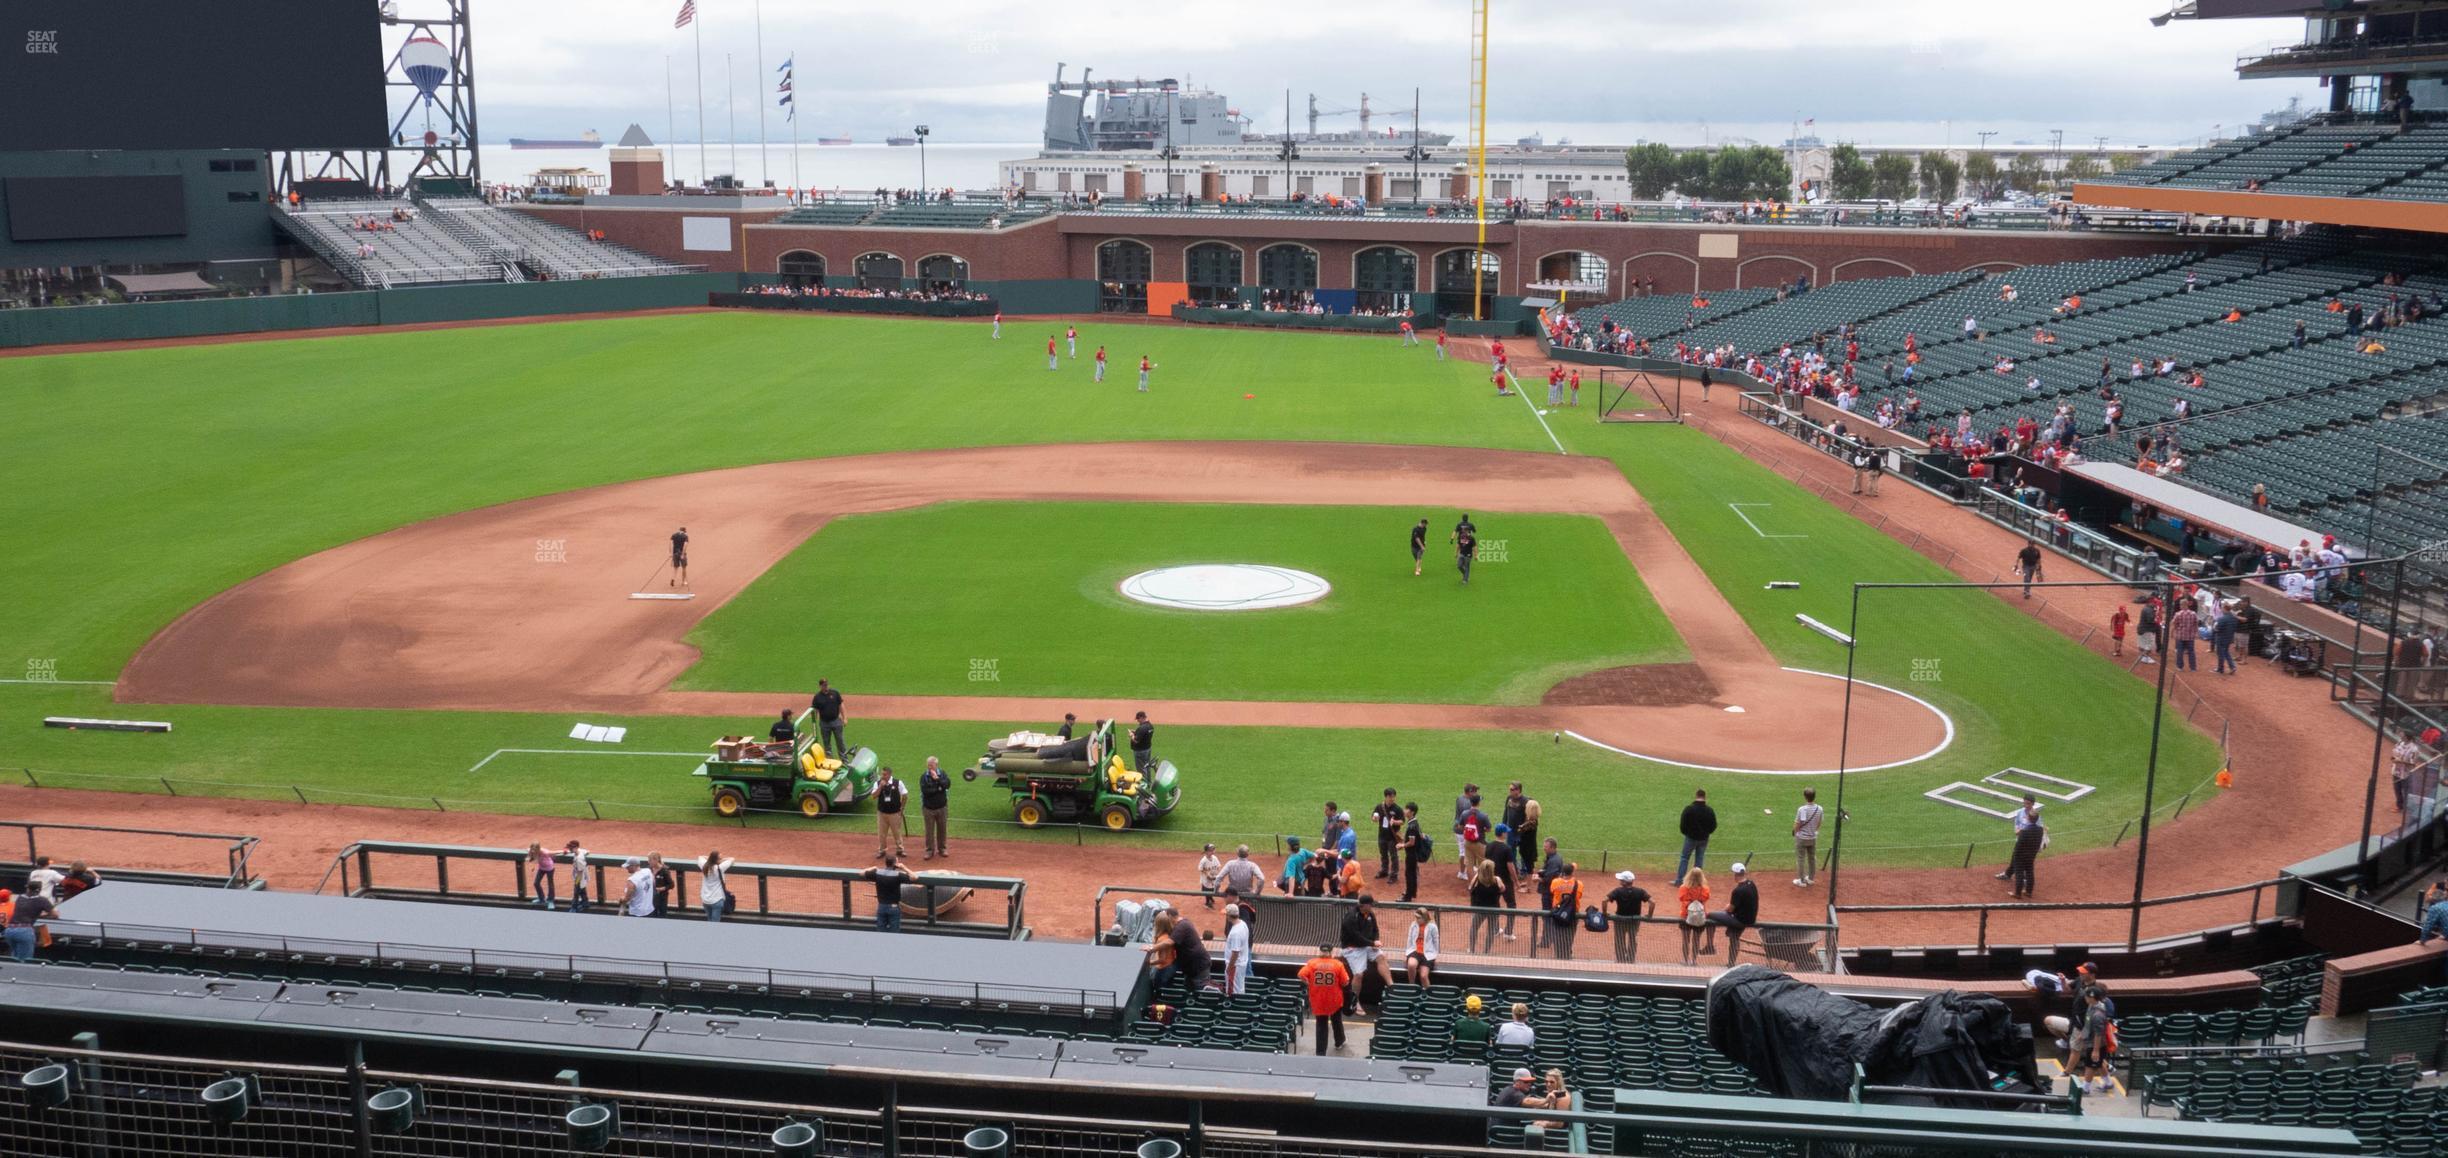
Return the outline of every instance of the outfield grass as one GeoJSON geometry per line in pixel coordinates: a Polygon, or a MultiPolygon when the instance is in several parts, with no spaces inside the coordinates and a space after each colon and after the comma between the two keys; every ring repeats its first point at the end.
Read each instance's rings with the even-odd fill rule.
{"type": "MultiPolygon", "coordinates": [[[[109,679],[145,639],[186,609],[235,583],[315,550],[451,511],[624,479],[821,455],[1008,442],[1142,438],[1328,439],[1551,450],[1548,434],[1517,399],[1489,399],[1475,369],[1375,338],[1091,324],[1082,335],[1126,358],[1145,349],[1162,365],[1149,396],[1122,382],[1090,386],[1085,368],[1048,373],[1026,327],[993,344],[981,325],[740,313],[258,342],[22,359],[5,362],[12,486],[0,493],[10,599],[0,603],[0,677],[42,660],[63,679],[109,679]]],[[[569,816],[588,798],[663,817],[711,819],[689,758],[523,757],[468,771],[497,747],[569,747],[566,717],[155,706],[180,729],[168,737],[43,730],[41,714],[139,714],[99,689],[0,684],[0,767],[136,790],[165,775],[183,790],[281,797],[295,784],[319,799],[418,799],[569,816]]],[[[1921,799],[1923,789],[2016,764],[2102,786],[2091,798],[2053,808],[2057,852],[2108,842],[2137,808],[2151,689],[1985,593],[1872,598],[1862,626],[1861,673],[1924,695],[1956,718],[1958,746],[1927,765],[1850,777],[1848,846],[1866,863],[1955,863],[1971,839],[2001,840],[2002,823],[1921,799]]],[[[1367,798],[1389,778],[1427,803],[1447,799],[1461,778],[1527,777],[1571,846],[1671,849],[1673,815],[1700,776],[1521,734],[1175,727],[1165,747],[1188,775],[1188,800],[1164,830],[1129,839],[1182,842],[1190,832],[1306,831],[1321,796],[1367,798]]],[[[1843,623],[1852,580],[1943,579],[1935,565],[1698,433],[1672,426],[1597,425],[1590,406],[1549,417],[1564,446],[1615,460],[1779,657],[1797,666],[1841,671],[1843,652],[1791,623],[1796,610],[1843,623]],[[1763,531],[1808,537],[1762,539],[1725,505],[1738,501],[1763,531]],[[1800,591],[1762,591],[1771,579],[1801,580],[1800,591]]],[[[1799,783],[1789,778],[1705,776],[1733,846],[1773,850],[1799,783]]],[[[861,737],[895,760],[926,751],[962,756],[1011,723],[866,725],[861,737]]],[[[747,720],[632,719],[628,748],[693,752],[747,720]]],[[[2217,754],[2200,734],[2173,727],[2163,747],[2162,805],[2215,770],[2217,754]]],[[[972,820],[997,816],[1001,802],[971,792],[955,807],[972,820]]]]}
{"type": "Polygon", "coordinates": [[[1474,586],[1460,584],[1438,530],[1425,574],[1414,578],[1406,544],[1414,512],[1377,508],[1087,503],[950,503],[920,510],[837,519],[701,624],[689,639],[705,657],[679,681],[684,688],[787,691],[807,686],[812,655],[835,685],[875,694],[905,694],[1533,703],[1559,680],[1605,667],[1686,660],[1681,642],[1603,524],[1588,516],[1482,515],[1482,537],[1506,542],[1506,561],[1482,563],[1474,586]],[[1301,607],[1230,613],[1156,608],[1124,599],[1115,588],[1127,576],[1156,566],[1217,561],[1257,562],[1309,570],[1334,585],[1326,599],[1301,607]]]}

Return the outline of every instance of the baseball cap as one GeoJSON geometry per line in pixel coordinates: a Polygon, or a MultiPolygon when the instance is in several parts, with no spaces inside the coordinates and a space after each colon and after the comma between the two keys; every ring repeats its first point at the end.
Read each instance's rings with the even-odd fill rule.
{"type": "Polygon", "coordinates": [[[1625,870],[1617,873],[1616,877],[1620,882],[1631,883],[1636,879],[1635,873],[1630,870],[1625,870]]]}
{"type": "Polygon", "coordinates": [[[1477,993],[1466,996],[1464,1007],[1467,1011],[1475,1014],[1484,1011],[1484,1000],[1477,993]]]}
{"type": "Polygon", "coordinates": [[[1301,840],[1296,836],[1287,836],[1285,842],[1288,847],[1297,848],[1301,847],[1301,840]]]}
{"type": "Polygon", "coordinates": [[[1525,1081],[1534,1080],[1534,1075],[1532,1071],[1525,1067],[1517,1067],[1513,1075],[1513,1080],[1518,1081],[1525,1081]]]}
{"type": "Polygon", "coordinates": [[[1741,862],[1735,862],[1730,867],[1730,871],[1738,876],[1746,873],[1747,869],[1745,864],[1741,862]]]}
{"type": "Polygon", "coordinates": [[[1509,835],[1512,830],[1508,824],[1499,823],[1494,827],[1492,831],[1497,834],[1504,835],[1509,835]]]}
{"type": "Polygon", "coordinates": [[[1211,852],[1215,851],[1216,845],[1212,842],[1206,842],[1204,845],[1204,851],[1211,852]]]}
{"type": "Polygon", "coordinates": [[[1342,811],[1337,814],[1336,820],[1344,822],[1348,822],[1353,819],[1349,811],[1342,811]]]}

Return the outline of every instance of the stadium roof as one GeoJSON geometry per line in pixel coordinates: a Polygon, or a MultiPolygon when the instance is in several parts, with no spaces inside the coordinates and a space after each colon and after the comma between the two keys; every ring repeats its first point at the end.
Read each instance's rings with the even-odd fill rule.
{"type": "Polygon", "coordinates": [[[2153,19],[2154,24],[2164,25],[2171,20],[2243,19],[2310,16],[2326,13],[2333,15],[2343,11],[2370,6],[2348,0],[2344,3],[2330,3],[2323,0],[2190,0],[2153,19]]]}
{"type": "Polygon", "coordinates": [[[2112,463],[2086,462],[2065,468],[2067,472],[2158,508],[2161,512],[2238,540],[2284,549],[2306,541],[2318,543],[2324,534],[2208,494],[2181,483],[2145,473],[2130,466],[2112,463]]]}

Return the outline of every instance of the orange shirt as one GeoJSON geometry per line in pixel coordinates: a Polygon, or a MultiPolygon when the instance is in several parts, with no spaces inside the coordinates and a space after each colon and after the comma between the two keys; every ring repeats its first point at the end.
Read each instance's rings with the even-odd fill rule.
{"type": "Polygon", "coordinates": [[[1686,908],[1696,900],[1704,905],[1711,899],[1710,890],[1704,886],[1695,888],[1686,886],[1677,888],[1677,907],[1686,908]]]}
{"type": "Polygon", "coordinates": [[[1349,971],[1342,961],[1332,955],[1310,959],[1296,973],[1306,987],[1312,1014],[1326,1016],[1340,1012],[1344,1004],[1345,991],[1350,983],[1349,971]]]}

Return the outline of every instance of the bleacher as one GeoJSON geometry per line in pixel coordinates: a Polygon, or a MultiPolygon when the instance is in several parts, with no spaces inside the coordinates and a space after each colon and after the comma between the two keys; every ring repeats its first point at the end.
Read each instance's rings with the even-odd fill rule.
{"type": "Polygon", "coordinates": [[[1602,332],[1605,320],[1643,339],[1655,340],[1671,336],[1691,327],[1716,321],[1774,300],[1777,292],[1773,287],[1718,291],[1704,294],[1668,294],[1619,300],[1576,312],[1576,316],[1590,332],[1602,332]],[[1694,307],[1694,301],[1706,301],[1705,307],[1694,307]]]}
{"type": "Polygon", "coordinates": [[[369,288],[387,288],[406,285],[525,280],[507,254],[481,251],[404,200],[378,199],[374,200],[318,200],[274,214],[275,221],[291,236],[304,244],[354,284],[369,288]]]}
{"type": "Polygon", "coordinates": [[[1818,334],[1831,333],[1845,323],[1861,324],[1976,280],[1981,275],[1965,272],[1842,281],[1727,316],[1718,321],[1676,336],[1676,340],[1705,350],[1727,344],[1746,354],[1770,352],[1787,343],[1806,343],[1818,334]]]}
{"type": "Polygon", "coordinates": [[[2240,190],[2257,181],[2261,192],[2311,196],[2362,196],[2422,200],[2448,200],[2448,126],[2419,123],[2402,128],[2392,121],[2342,121],[2312,120],[2263,134],[2219,142],[2098,179],[2101,183],[2199,189],[2240,190]]]}
{"type": "Polygon", "coordinates": [[[793,225],[846,226],[863,224],[880,208],[876,203],[832,200],[810,202],[791,209],[775,219],[774,224],[793,225]]]}
{"type": "Polygon", "coordinates": [[[1034,202],[1007,203],[999,199],[963,199],[950,201],[932,200],[876,201],[833,200],[812,202],[795,207],[775,219],[774,224],[845,227],[850,226],[973,230],[999,228],[1040,217],[1054,211],[1052,206],[1034,202]]]}
{"type": "Polygon", "coordinates": [[[592,240],[582,233],[515,210],[500,209],[475,198],[432,199],[421,203],[432,221],[480,252],[501,254],[539,276],[562,280],[619,276],[645,276],[694,272],[695,268],[671,262],[616,243],[592,240]]]}

